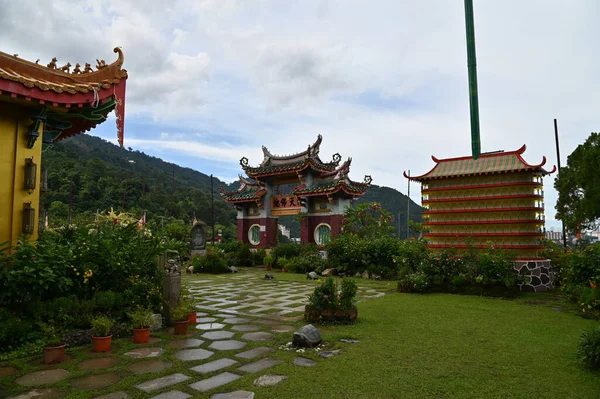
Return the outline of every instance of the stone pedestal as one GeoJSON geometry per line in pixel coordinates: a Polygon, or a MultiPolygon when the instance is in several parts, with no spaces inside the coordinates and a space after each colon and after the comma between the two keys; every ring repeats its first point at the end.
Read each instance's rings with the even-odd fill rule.
{"type": "Polygon", "coordinates": [[[163,313],[165,324],[170,326],[171,322],[171,315],[172,309],[180,302],[181,288],[181,273],[179,256],[177,251],[167,251],[164,256],[166,261],[164,265],[163,294],[163,313]]]}
{"type": "Polygon", "coordinates": [[[555,287],[554,282],[554,271],[550,259],[546,259],[544,260],[517,260],[514,267],[524,281],[518,285],[522,292],[541,292],[554,290],[555,287]]]}

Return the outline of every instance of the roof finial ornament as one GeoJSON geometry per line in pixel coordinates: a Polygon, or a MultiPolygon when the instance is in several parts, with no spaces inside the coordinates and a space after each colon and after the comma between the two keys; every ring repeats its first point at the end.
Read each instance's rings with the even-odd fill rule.
{"type": "Polygon", "coordinates": [[[81,65],[78,63],[77,62],[73,71],[73,74],[80,74],[82,73],[81,69],[81,65]]]}
{"type": "Polygon", "coordinates": [[[90,64],[89,63],[85,63],[85,67],[83,73],[89,73],[93,72],[93,70],[90,64]]]}
{"type": "Polygon", "coordinates": [[[50,63],[47,64],[47,67],[51,69],[56,70],[57,68],[57,58],[55,57],[53,57],[50,63]]]}
{"type": "Polygon", "coordinates": [[[364,179],[364,183],[370,185],[373,179],[372,178],[370,175],[365,175],[364,179]]]}
{"type": "Polygon", "coordinates": [[[63,72],[70,73],[70,70],[71,66],[70,62],[66,62],[68,63],[66,64],[59,69],[63,72]]]}
{"type": "Polygon", "coordinates": [[[342,157],[341,156],[339,153],[334,153],[332,157],[333,163],[337,163],[336,164],[340,162],[342,157]]]}
{"type": "Polygon", "coordinates": [[[96,67],[98,71],[99,70],[106,67],[107,65],[105,61],[106,60],[100,60],[96,59],[97,63],[96,67]]]}
{"type": "Polygon", "coordinates": [[[248,167],[248,158],[244,157],[243,156],[240,160],[240,165],[244,168],[248,167]]]}

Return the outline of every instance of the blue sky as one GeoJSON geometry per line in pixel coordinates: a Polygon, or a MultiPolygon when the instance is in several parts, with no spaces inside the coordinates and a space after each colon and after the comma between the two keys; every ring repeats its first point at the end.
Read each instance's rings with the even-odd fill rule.
{"type": "MultiPolygon", "coordinates": [[[[470,154],[470,137],[463,2],[442,0],[313,0],[293,1],[271,0],[147,0],[142,4],[134,0],[22,1],[0,0],[0,50],[31,60],[58,58],[59,63],[116,59],[112,49],[120,45],[125,53],[125,67],[129,72],[126,109],[125,146],[231,181],[240,173],[239,159],[245,155],[253,165],[261,162],[263,144],[276,154],[302,151],[322,133],[321,157],[328,160],[334,152],[353,159],[351,178],[361,181],[366,174],[372,175],[375,183],[407,192],[402,172],[410,168],[412,174],[426,173],[433,165],[431,154],[441,158],[470,154]]],[[[553,117],[559,120],[562,162],[593,131],[600,131],[600,53],[598,49],[600,3],[594,0],[563,1],[559,0],[474,0],[479,85],[482,151],[513,150],[526,144],[525,160],[536,164],[546,155],[549,169],[556,163],[553,132],[553,117]]],[[[545,179],[546,211],[549,227],[558,225],[554,219],[555,194],[552,176],[545,179]]],[[[109,121],[90,133],[115,141],[115,126],[109,121]]],[[[419,188],[412,186],[411,199],[420,202],[419,188]]]]}

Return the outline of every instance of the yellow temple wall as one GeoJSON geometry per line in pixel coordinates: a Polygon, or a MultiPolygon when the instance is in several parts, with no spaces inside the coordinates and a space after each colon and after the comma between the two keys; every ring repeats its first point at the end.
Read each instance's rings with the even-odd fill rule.
{"type": "Polygon", "coordinates": [[[28,237],[33,240],[37,240],[39,220],[38,222],[40,187],[42,138],[43,124],[40,124],[39,136],[33,148],[27,148],[27,132],[29,124],[28,113],[32,110],[15,104],[0,102],[0,243],[11,241],[14,245],[22,233],[24,203],[31,202],[31,207],[35,209],[35,216],[34,233],[28,237]],[[36,189],[30,192],[24,188],[25,180],[25,158],[32,158],[37,165],[36,178],[36,189]]]}

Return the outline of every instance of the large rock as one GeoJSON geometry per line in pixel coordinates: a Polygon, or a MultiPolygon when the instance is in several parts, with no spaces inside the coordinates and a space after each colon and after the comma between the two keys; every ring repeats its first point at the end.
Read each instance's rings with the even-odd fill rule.
{"type": "Polygon", "coordinates": [[[316,346],[320,344],[322,340],[319,330],[311,324],[304,326],[297,331],[293,335],[293,344],[298,347],[306,347],[311,348],[316,346]]]}

